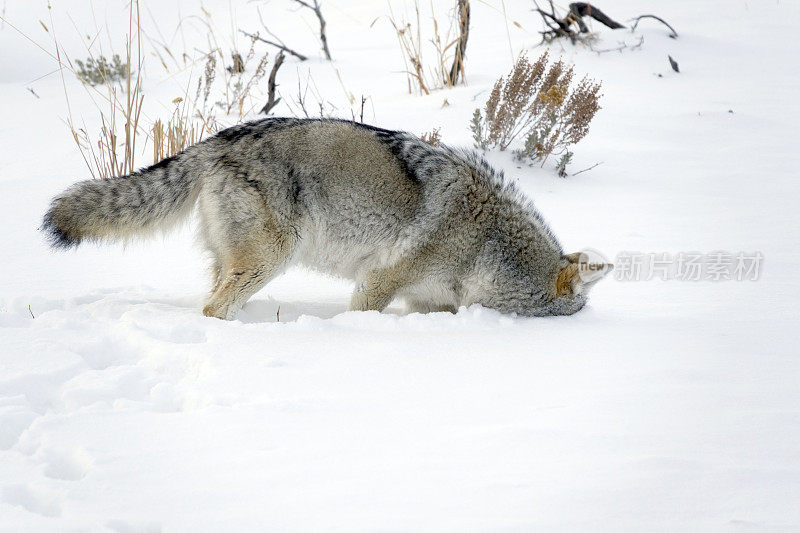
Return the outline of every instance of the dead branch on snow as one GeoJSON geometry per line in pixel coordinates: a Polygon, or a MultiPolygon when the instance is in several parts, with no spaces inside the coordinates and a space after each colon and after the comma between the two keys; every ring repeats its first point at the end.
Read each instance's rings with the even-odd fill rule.
{"type": "Polygon", "coordinates": [[[313,5],[303,0],[294,0],[296,3],[313,11],[318,19],[320,27],[320,39],[325,56],[327,60],[332,60],[328,45],[326,33],[326,22],[322,15],[320,6],[318,0],[313,0],[313,5]]]}
{"type": "Polygon", "coordinates": [[[284,52],[281,50],[275,59],[268,79],[268,101],[259,112],[268,115],[271,110],[279,103],[281,99],[280,97],[276,98],[275,93],[277,85],[276,82],[276,75],[285,58],[284,52]]]}

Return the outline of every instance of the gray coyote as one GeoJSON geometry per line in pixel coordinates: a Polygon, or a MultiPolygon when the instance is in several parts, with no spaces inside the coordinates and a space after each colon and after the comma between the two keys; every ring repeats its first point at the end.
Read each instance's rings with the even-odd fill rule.
{"type": "Polygon", "coordinates": [[[588,262],[586,253],[566,254],[538,211],[520,192],[474,152],[429,144],[413,135],[347,121],[270,118],[231,127],[171,157],[128,176],[78,182],[53,200],[42,225],[56,247],[72,247],[85,240],[127,240],[163,230],[188,217],[197,203],[200,236],[213,258],[213,287],[202,313],[231,321],[249,298],[290,265],[298,264],[355,281],[350,310],[383,310],[394,298],[402,298],[411,312],[454,311],[460,306],[476,303],[505,312],[527,316],[570,315],[586,304],[588,289],[611,270],[612,264],[588,262]]]}

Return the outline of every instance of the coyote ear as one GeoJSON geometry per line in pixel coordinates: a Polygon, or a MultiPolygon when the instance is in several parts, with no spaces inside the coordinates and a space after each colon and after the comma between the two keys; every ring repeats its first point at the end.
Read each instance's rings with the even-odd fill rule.
{"type": "Polygon", "coordinates": [[[571,263],[562,269],[559,273],[556,280],[556,296],[560,297],[569,295],[574,292],[573,289],[574,284],[579,280],[578,269],[579,271],[579,264],[570,262],[571,263]]]}
{"type": "Polygon", "coordinates": [[[556,292],[557,296],[563,296],[575,294],[584,293],[596,283],[613,270],[613,264],[607,263],[592,263],[586,262],[587,255],[578,251],[577,253],[570,254],[563,256],[571,262],[559,272],[556,282],[556,292]]]}

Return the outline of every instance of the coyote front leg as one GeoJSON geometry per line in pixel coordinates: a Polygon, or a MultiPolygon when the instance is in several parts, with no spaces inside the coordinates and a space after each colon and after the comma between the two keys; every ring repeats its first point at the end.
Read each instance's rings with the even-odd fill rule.
{"type": "Polygon", "coordinates": [[[383,311],[391,302],[400,288],[407,284],[408,280],[406,274],[402,268],[394,267],[387,269],[375,270],[369,273],[362,282],[358,283],[351,299],[349,310],[354,311],[365,311],[370,310],[383,311]]]}

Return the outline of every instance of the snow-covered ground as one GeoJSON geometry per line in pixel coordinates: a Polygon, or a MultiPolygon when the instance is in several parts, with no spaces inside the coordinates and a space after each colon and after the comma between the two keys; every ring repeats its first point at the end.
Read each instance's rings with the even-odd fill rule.
{"type": "MultiPolygon", "coordinates": [[[[643,22],[636,35],[595,26],[604,49],[645,38],[640,49],[600,54],[567,44],[550,48],[603,84],[603,108],[576,152],[572,172],[603,162],[591,171],[560,180],[550,168],[519,167],[508,154],[490,153],[488,158],[531,195],[569,251],[592,247],[615,259],[621,252],[760,252],[764,257],[758,281],[602,281],[585,309],[572,317],[522,319],[479,308],[462,309],[456,314],[406,315],[396,305],[384,314],[346,312],[351,284],[297,269],[272,282],[245,306],[239,321],[227,323],[202,316],[207,261],[187,228],[151,242],[53,253],[36,230],[50,197],[88,174],[62,120],[66,114],[61,80],[54,64],[48,56],[5,24],[0,25],[0,488],[0,531],[232,531],[279,530],[574,531],[800,531],[800,356],[797,343],[800,251],[798,118],[798,2],[610,0],[599,7],[618,20],[650,12],[666,18],[681,35],[673,41],[657,22],[643,22]],[[671,72],[666,55],[679,61],[681,74],[671,72]]],[[[539,22],[525,0],[474,2],[467,61],[468,85],[422,97],[408,95],[397,43],[383,2],[323,0],[331,49],[339,75],[319,54],[311,14],[278,0],[262,5],[273,32],[315,57],[301,64],[289,58],[278,76],[285,101],[292,102],[298,80],[310,76],[341,117],[351,118],[346,93],[369,96],[364,122],[422,133],[438,126],[447,144],[470,145],[469,119],[517,53],[538,43],[539,22]]],[[[51,16],[44,1],[7,0],[1,15],[50,51],[52,25],[72,57],[84,57],[76,31],[109,25],[103,39],[118,39],[128,27],[120,2],[54,2],[51,16]]],[[[231,43],[234,25],[257,31],[256,2],[205,1],[223,41],[231,43]]],[[[174,47],[193,36],[173,32],[180,17],[202,16],[196,3],[141,1],[174,47]]],[[[183,90],[170,76],[152,66],[144,83],[151,117],[183,90]]],[[[68,75],[74,114],[95,125],[94,109],[68,75]]],[[[451,2],[435,2],[444,14],[451,2]]],[[[283,102],[274,113],[291,113],[283,102]]]]}

